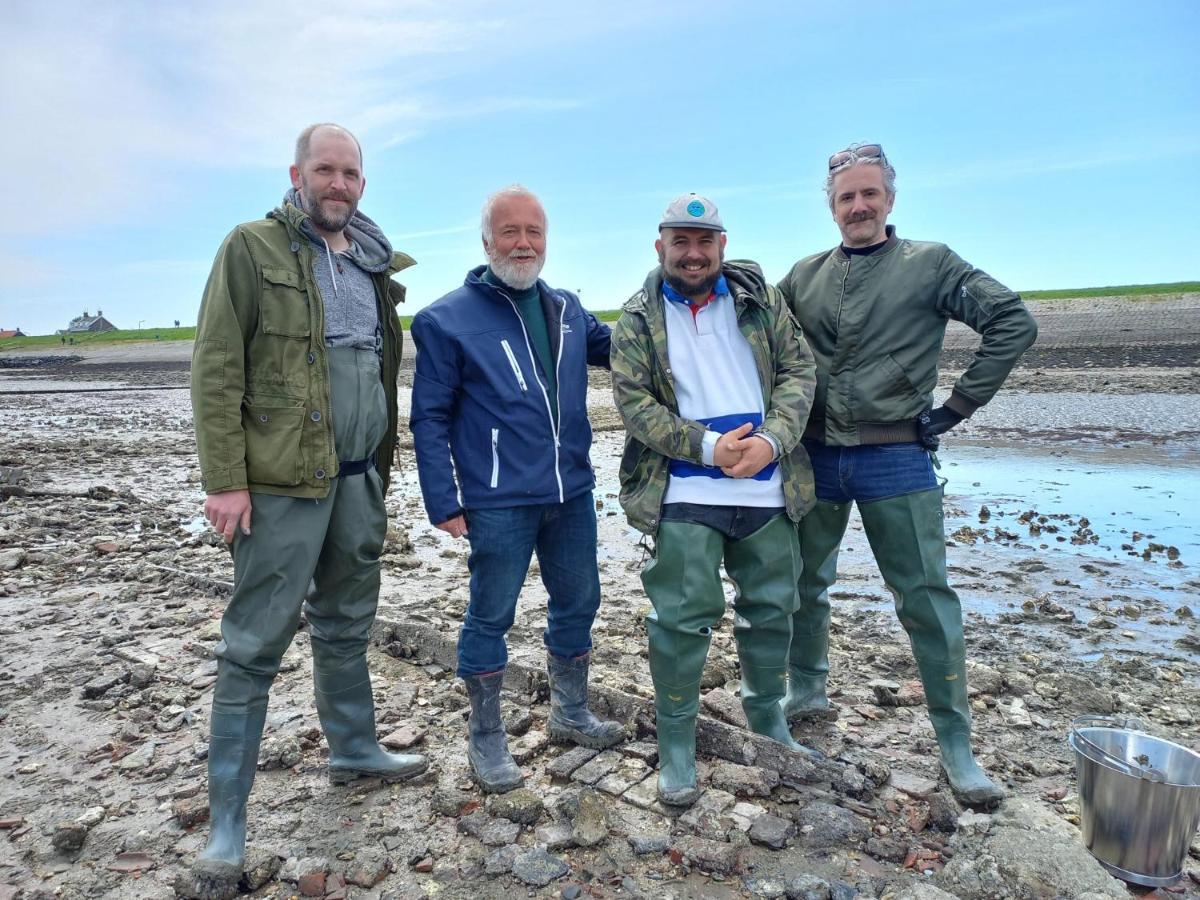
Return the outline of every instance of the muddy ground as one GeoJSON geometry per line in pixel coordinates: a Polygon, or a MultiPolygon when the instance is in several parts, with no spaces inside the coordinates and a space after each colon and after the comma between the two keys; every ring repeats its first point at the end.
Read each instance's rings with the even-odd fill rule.
{"type": "MultiPolygon", "coordinates": [[[[855,517],[844,548],[836,590],[831,682],[841,717],[796,728],[797,739],[826,756],[820,764],[790,756],[740,730],[731,617],[713,638],[701,735],[705,797],[682,817],[653,802],[654,745],[639,572],[645,555],[617,507],[615,473],[622,437],[601,372],[592,377],[603,605],[595,630],[594,705],[628,724],[631,742],[596,756],[547,744],[541,641],[546,597],[533,570],[514,627],[506,712],[529,791],[489,801],[470,786],[464,752],[465,696],[453,676],[453,642],[467,600],[466,547],[431,528],[422,515],[410,444],[403,445],[388,506],[392,515],[372,665],[381,739],[431,754],[432,772],[414,783],[331,786],[324,776],[325,747],[313,709],[307,634],[301,629],[276,683],[250,814],[249,890],[255,897],[851,897],[1129,897],[1083,850],[1072,753],[1065,741],[1072,718],[1087,712],[1140,717],[1148,730],[1200,752],[1200,571],[1195,508],[1179,502],[1200,480],[1200,297],[1034,304],[1043,335],[1000,396],[944,442],[950,565],[967,621],[978,757],[1012,794],[996,813],[960,810],[937,779],[935,748],[911,657],[855,517]],[[1053,492],[991,491],[959,466],[1014,467],[1038,458],[1097,486],[1066,504],[1053,492]],[[1128,511],[1107,486],[1133,465],[1152,465],[1163,506],[1128,511]]],[[[187,889],[185,869],[204,843],[206,734],[219,620],[232,572],[226,550],[204,529],[187,390],[187,345],[0,357],[0,571],[0,897],[169,897],[187,889]]],[[[972,352],[968,334],[949,333],[944,390],[972,352]]],[[[1183,882],[1165,896],[1200,897],[1200,844],[1193,843],[1183,882]]]]}

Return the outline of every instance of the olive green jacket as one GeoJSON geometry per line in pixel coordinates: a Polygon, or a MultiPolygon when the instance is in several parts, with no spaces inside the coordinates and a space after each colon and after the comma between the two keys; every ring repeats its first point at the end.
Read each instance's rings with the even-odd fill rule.
{"type": "MultiPolygon", "coordinates": [[[[324,330],[324,305],[313,275],[313,247],[299,229],[306,213],[286,203],[262,220],[237,226],[227,237],[218,252],[201,304],[191,370],[191,398],[203,488],[209,493],[242,489],[271,494],[317,498],[327,495],[339,464],[335,451],[324,330]]],[[[373,274],[383,339],[381,372],[388,408],[388,430],[374,457],[386,488],[395,444],[398,418],[396,385],[402,350],[402,333],[394,305],[404,300],[405,288],[389,276],[415,263],[407,254],[395,253],[388,271],[373,274]]]]}
{"type": "Polygon", "coordinates": [[[800,325],[817,362],[817,389],[805,437],[841,447],[918,439],[915,418],[931,405],[946,326],[951,319],[965,323],[983,337],[971,364],[956,381],[946,406],[966,417],[992,399],[1020,356],[1036,340],[1037,326],[1018,295],[963,260],[943,244],[898,239],[889,224],[887,245],[871,255],[848,255],[839,247],[800,260],[778,286],[800,325]]]}
{"type": "MultiPolygon", "coordinates": [[[[703,465],[702,443],[706,428],[702,423],[679,416],[668,351],[661,268],[656,268],[648,275],[644,287],[625,304],[612,336],[611,363],[615,401],[626,427],[626,441],[619,472],[620,501],[631,525],[645,533],[655,535],[661,518],[662,501],[668,485],[670,459],[681,459],[703,465]]],[[[768,433],[779,445],[784,498],[789,517],[796,522],[816,502],[811,466],[800,441],[814,393],[814,364],[806,343],[777,289],[767,284],[757,264],[747,261],[726,261],[722,268],[734,302],[739,328],[752,349],[763,391],[765,415],[760,431],[768,433]]]]}

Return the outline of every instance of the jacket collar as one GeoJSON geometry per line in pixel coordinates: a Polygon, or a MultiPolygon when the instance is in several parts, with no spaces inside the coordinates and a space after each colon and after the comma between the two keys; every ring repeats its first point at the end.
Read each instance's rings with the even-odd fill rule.
{"type": "MultiPolygon", "coordinates": [[[[483,275],[487,268],[487,265],[481,265],[469,270],[463,285],[482,291],[489,299],[496,301],[508,301],[508,297],[500,288],[483,279],[483,275]]],[[[540,296],[549,296],[553,298],[555,294],[543,280],[539,278],[535,284],[540,296]]]]}
{"type": "MultiPolygon", "coordinates": [[[[377,224],[363,213],[356,211],[346,229],[349,235],[359,248],[359,259],[355,261],[366,271],[374,273],[385,273],[389,276],[415,265],[416,261],[407,254],[393,250],[390,243],[377,224]]],[[[310,236],[309,216],[300,206],[297,191],[293,188],[288,191],[281,205],[267,214],[268,218],[274,219],[285,225],[293,242],[314,240],[310,236]]]]}
{"type": "MultiPolygon", "coordinates": [[[[885,226],[886,239],[883,247],[866,257],[868,259],[874,259],[883,257],[891,253],[900,242],[900,240],[897,236],[895,226],[890,224],[885,226]]],[[[851,255],[846,253],[840,243],[834,252],[840,261],[847,261],[851,255]]]]}
{"type": "MultiPolygon", "coordinates": [[[[740,307],[750,303],[766,308],[766,280],[758,264],[748,260],[725,260],[721,270],[735,304],[740,307]]],[[[663,279],[661,266],[656,266],[648,275],[641,290],[623,305],[622,309],[631,313],[646,315],[650,309],[657,309],[661,315],[663,296],[663,279]]]]}

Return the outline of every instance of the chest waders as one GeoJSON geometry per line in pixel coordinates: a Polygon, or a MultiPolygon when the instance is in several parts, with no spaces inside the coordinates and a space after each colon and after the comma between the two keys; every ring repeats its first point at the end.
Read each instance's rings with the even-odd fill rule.
{"type": "MultiPolygon", "coordinates": [[[[970,745],[971,719],[968,699],[962,614],[959,599],[947,581],[942,488],[858,504],[864,530],[885,583],[894,598],[897,615],[909,638],[926,697],[928,713],[938,741],[942,766],[956,798],[969,805],[997,804],[1005,794],[975,762],[970,745]]],[[[791,685],[784,707],[790,718],[824,714],[829,707],[825,687],[828,665],[829,589],[836,579],[837,552],[848,521],[850,505],[821,502],[802,520],[799,532],[805,572],[799,583],[800,605],[793,619],[793,641],[789,657],[791,685]]]]}
{"type": "Polygon", "coordinates": [[[387,527],[382,485],[371,458],[387,432],[387,413],[378,357],[371,349],[327,348],[332,410],[308,410],[309,416],[332,415],[335,447],[344,472],[333,480],[329,495],[318,500],[253,493],[251,535],[237,534],[233,547],[234,590],[221,624],[222,639],[217,648],[218,675],[214,690],[208,763],[211,830],[208,844],[193,870],[213,897],[236,893],[244,860],[247,800],[253,783],[271,684],[299,625],[302,607],[310,627],[316,707],[329,747],[329,777],[335,784],[366,775],[396,780],[422,773],[428,765],[423,755],[386,753],[376,742],[374,705],[365,655],[377,606],[380,580],[379,559],[387,527]]]}
{"type": "Polygon", "coordinates": [[[654,609],[647,617],[650,670],[654,686],[660,765],[657,794],[662,802],[676,806],[690,805],[700,796],[696,773],[695,740],[701,678],[713,630],[724,614],[725,602],[719,569],[722,559],[736,587],[734,632],[740,661],[742,706],[751,729],[797,750],[802,749],[789,734],[780,703],[785,693],[788,647],[801,563],[793,523],[783,514],[741,540],[729,540],[717,529],[690,522],[662,521],[657,535],[654,558],[642,572],[642,582],[654,609]]]}

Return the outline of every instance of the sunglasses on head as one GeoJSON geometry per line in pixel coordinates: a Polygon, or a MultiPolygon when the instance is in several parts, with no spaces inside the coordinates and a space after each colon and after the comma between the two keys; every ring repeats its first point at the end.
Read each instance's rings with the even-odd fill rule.
{"type": "Polygon", "coordinates": [[[860,158],[877,158],[886,163],[886,157],[880,144],[863,144],[849,147],[832,155],[829,159],[829,169],[832,171],[860,158]]]}

